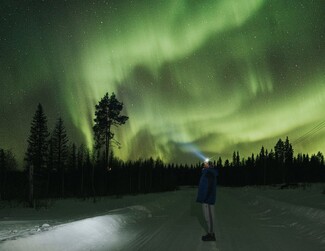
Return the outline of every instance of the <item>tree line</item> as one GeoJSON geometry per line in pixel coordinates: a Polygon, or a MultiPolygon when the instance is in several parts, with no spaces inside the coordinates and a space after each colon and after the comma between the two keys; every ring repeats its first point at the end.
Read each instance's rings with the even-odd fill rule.
{"type": "MultiPolygon", "coordinates": [[[[132,194],[154,192],[159,192],[177,189],[181,185],[197,185],[201,170],[200,163],[190,165],[182,164],[165,163],[161,160],[152,158],[133,161],[122,161],[114,156],[113,147],[120,146],[119,142],[114,139],[113,127],[119,127],[127,122],[128,117],[120,114],[124,106],[116,97],[114,93],[110,95],[106,94],[95,107],[95,116],[93,129],[94,135],[94,145],[92,150],[82,144],[77,146],[69,140],[62,118],[58,118],[51,134],[47,126],[47,118],[41,104],[38,105],[31,123],[30,134],[27,141],[28,145],[25,156],[23,172],[17,170],[17,163],[13,154],[10,150],[0,149],[0,200],[20,199],[28,201],[29,206],[35,207],[39,201],[49,198],[75,197],[96,199],[96,196],[132,194]]],[[[214,165],[219,171],[218,184],[227,186],[286,184],[302,182],[325,182],[325,174],[324,157],[321,152],[311,155],[298,153],[295,157],[292,145],[288,137],[284,140],[279,139],[273,149],[269,150],[262,146],[260,152],[247,158],[241,158],[239,152],[234,151],[232,160],[224,160],[220,158],[214,161],[214,165]]]]}
{"type": "Polygon", "coordinates": [[[259,153],[255,155],[253,154],[247,158],[240,158],[239,152],[234,152],[232,162],[226,160],[223,165],[220,157],[216,164],[219,168],[220,172],[219,183],[230,186],[259,185],[285,184],[287,185],[299,183],[314,182],[325,182],[325,175],[324,156],[320,151],[316,154],[311,154],[313,155],[299,153],[294,157],[294,150],[287,136],[285,140],[279,139],[275,145],[270,151],[262,146],[259,153]]]}

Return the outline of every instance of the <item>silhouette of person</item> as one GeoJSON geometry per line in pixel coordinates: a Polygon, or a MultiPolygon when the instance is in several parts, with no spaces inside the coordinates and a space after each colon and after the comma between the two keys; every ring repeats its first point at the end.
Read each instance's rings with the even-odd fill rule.
{"type": "Polygon", "coordinates": [[[215,241],[214,225],[215,215],[215,211],[214,213],[215,208],[216,194],[217,177],[218,173],[217,170],[213,165],[211,161],[205,161],[202,165],[203,167],[198,187],[197,202],[202,203],[203,214],[207,225],[207,234],[202,237],[202,241],[215,241]]]}

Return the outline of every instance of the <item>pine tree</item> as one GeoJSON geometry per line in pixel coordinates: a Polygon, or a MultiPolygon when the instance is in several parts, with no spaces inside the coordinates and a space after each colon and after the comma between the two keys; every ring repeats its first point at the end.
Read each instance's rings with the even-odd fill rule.
{"type": "Polygon", "coordinates": [[[237,151],[236,154],[236,165],[237,167],[240,166],[240,158],[239,151],[237,151]]]}
{"type": "Polygon", "coordinates": [[[83,198],[84,194],[84,184],[85,170],[85,165],[86,151],[85,146],[82,144],[81,144],[78,149],[77,160],[77,167],[80,174],[80,194],[83,198]]]}
{"type": "Polygon", "coordinates": [[[223,158],[219,157],[217,163],[217,168],[219,168],[219,170],[222,166],[222,159],[223,158]]]}
{"type": "Polygon", "coordinates": [[[68,167],[72,170],[74,171],[77,170],[77,148],[75,144],[76,143],[73,143],[70,148],[69,158],[68,163],[68,167]]]}
{"type": "MultiPolygon", "coordinates": [[[[29,173],[29,200],[30,206],[34,206],[34,179],[35,173],[40,174],[46,167],[48,152],[48,139],[49,135],[47,127],[47,119],[45,115],[41,104],[38,104],[38,106],[34,116],[31,124],[30,135],[27,141],[28,145],[27,151],[25,157],[25,159],[29,173]]],[[[41,176],[38,175],[38,178],[41,179],[41,176]]]]}
{"type": "Polygon", "coordinates": [[[128,116],[119,115],[123,108],[123,103],[117,100],[114,92],[110,97],[107,92],[105,95],[99,102],[95,107],[96,111],[95,112],[95,116],[93,129],[95,137],[95,148],[98,152],[98,157],[101,149],[104,145],[104,153],[105,153],[104,157],[106,168],[108,168],[110,145],[111,141],[114,137],[114,133],[112,131],[112,126],[119,126],[124,124],[128,120],[128,116]]]}
{"type": "Polygon", "coordinates": [[[61,196],[64,197],[65,195],[65,171],[67,163],[68,157],[68,139],[62,118],[59,118],[55,126],[52,136],[53,157],[54,167],[60,172],[61,176],[61,196]]]}
{"type": "Polygon", "coordinates": [[[288,165],[292,164],[293,160],[294,151],[292,146],[289,141],[288,137],[286,137],[286,140],[284,144],[284,160],[286,165],[288,165]]]}
{"type": "Polygon", "coordinates": [[[266,159],[267,153],[266,155],[264,147],[263,145],[260,151],[259,157],[261,166],[260,168],[262,168],[263,172],[263,184],[266,185],[266,159]]]}
{"type": "Polygon", "coordinates": [[[289,164],[290,166],[293,161],[293,150],[292,146],[289,142],[289,140],[287,136],[285,143],[280,138],[278,141],[275,147],[274,146],[275,153],[275,157],[276,161],[280,168],[282,175],[282,182],[286,183],[288,178],[287,176],[289,164]]]}
{"type": "Polygon", "coordinates": [[[277,160],[278,164],[283,164],[284,162],[285,157],[284,152],[284,142],[280,139],[279,139],[274,148],[276,162],[277,160]]]}
{"type": "Polygon", "coordinates": [[[319,162],[321,166],[324,166],[324,156],[319,150],[317,154],[318,155],[316,155],[319,162]]]}
{"type": "Polygon", "coordinates": [[[234,150],[232,158],[232,166],[235,166],[236,164],[236,153],[234,150]]]}

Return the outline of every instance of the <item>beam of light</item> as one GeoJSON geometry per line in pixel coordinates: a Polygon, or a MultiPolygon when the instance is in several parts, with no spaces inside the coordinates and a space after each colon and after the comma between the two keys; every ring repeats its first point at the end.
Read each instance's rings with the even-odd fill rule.
{"type": "Polygon", "coordinates": [[[71,222],[55,226],[54,228],[49,231],[44,231],[38,234],[25,236],[25,238],[20,238],[6,241],[2,246],[5,250],[70,250],[74,251],[81,250],[102,250],[104,246],[106,250],[117,250],[121,245],[122,240],[126,240],[134,238],[133,233],[124,233],[122,239],[120,229],[127,223],[126,215],[105,215],[103,216],[98,216],[71,222]],[[71,240],[75,240],[72,243],[71,240]]]}
{"type": "Polygon", "coordinates": [[[180,143],[178,144],[183,151],[188,152],[195,155],[197,157],[202,161],[205,161],[207,158],[194,144],[190,143],[180,143]]]}

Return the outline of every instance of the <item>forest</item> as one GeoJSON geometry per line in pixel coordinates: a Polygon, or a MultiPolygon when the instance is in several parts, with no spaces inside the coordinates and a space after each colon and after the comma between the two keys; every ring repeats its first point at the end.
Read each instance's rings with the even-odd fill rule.
{"type": "MultiPolygon", "coordinates": [[[[39,104],[32,121],[24,163],[24,169],[18,168],[14,153],[10,150],[0,148],[0,200],[21,200],[31,207],[40,207],[47,199],[75,197],[84,199],[93,198],[95,202],[97,197],[110,195],[121,196],[128,194],[150,193],[176,190],[180,186],[197,186],[201,170],[201,163],[187,164],[164,163],[161,159],[140,159],[133,161],[123,161],[114,156],[113,146],[120,144],[114,139],[113,127],[123,126],[129,118],[120,114],[124,104],[117,100],[114,93],[110,95],[106,94],[96,106],[94,125],[94,146],[91,150],[83,144],[78,146],[70,142],[62,118],[58,118],[53,131],[49,134],[47,124],[47,119],[41,104],[39,104]]],[[[295,155],[293,147],[288,138],[277,140],[273,149],[266,149],[262,145],[259,153],[253,153],[249,158],[241,158],[238,151],[233,151],[233,158],[224,160],[220,157],[214,161],[214,167],[218,169],[218,184],[222,186],[256,186],[280,184],[284,187],[314,182],[325,182],[325,172],[324,157],[321,152],[311,155],[299,153],[295,155]]]]}

